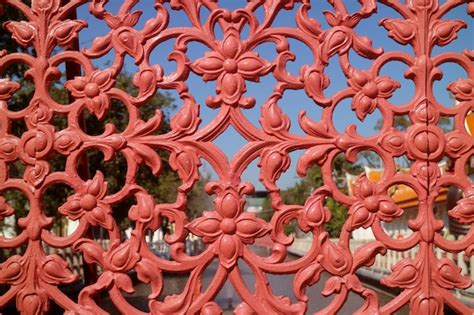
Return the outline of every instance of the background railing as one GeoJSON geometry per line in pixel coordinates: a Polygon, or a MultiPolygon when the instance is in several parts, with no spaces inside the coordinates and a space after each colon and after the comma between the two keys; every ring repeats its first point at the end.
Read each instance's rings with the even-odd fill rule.
{"type": "MultiPolygon", "coordinates": [[[[76,252],[71,248],[55,248],[44,245],[45,253],[50,254],[56,254],[62,257],[69,265],[71,269],[75,274],[80,275],[83,279],[83,264],[82,255],[80,252],[76,252]]],[[[149,242],[147,243],[152,252],[156,255],[168,260],[170,259],[170,255],[169,246],[164,240],[156,240],[158,241],[149,242]]],[[[204,246],[203,242],[199,239],[187,239],[185,242],[185,250],[187,255],[195,255],[202,252],[204,250],[204,246]]],[[[96,240],[97,243],[101,244],[104,250],[108,250],[110,244],[110,240],[106,239],[102,240],[96,240]]]]}
{"type": "MultiPolygon", "coordinates": [[[[377,255],[374,264],[369,267],[364,267],[360,270],[369,271],[363,274],[371,276],[375,279],[379,279],[392,273],[391,267],[403,258],[415,258],[418,251],[418,245],[408,251],[402,252],[391,250],[387,250],[386,255],[377,255]]],[[[474,283],[474,256],[468,257],[464,252],[454,253],[446,252],[439,248],[435,248],[435,253],[438,258],[447,258],[455,262],[461,269],[464,276],[470,276],[474,283]]],[[[296,238],[288,250],[290,252],[297,255],[303,255],[310,250],[314,240],[310,238],[296,238]]],[[[351,251],[353,252],[358,248],[367,243],[375,241],[371,239],[365,240],[357,240],[351,239],[350,244],[351,251]]],[[[474,303],[474,290],[472,285],[470,289],[464,290],[456,290],[456,293],[464,295],[471,296],[474,303]]],[[[446,239],[453,240],[457,238],[450,234],[446,239]]],[[[462,239],[463,236],[460,236],[456,239],[462,239]]],[[[337,242],[337,239],[332,239],[333,242],[337,242]]]]}

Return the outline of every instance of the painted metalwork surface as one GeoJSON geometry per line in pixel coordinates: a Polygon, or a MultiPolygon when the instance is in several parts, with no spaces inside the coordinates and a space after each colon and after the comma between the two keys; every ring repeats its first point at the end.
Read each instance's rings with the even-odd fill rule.
{"type": "MultiPolygon", "coordinates": [[[[318,314],[336,314],[352,291],[366,300],[358,314],[391,314],[407,304],[413,314],[443,314],[445,305],[464,315],[474,312],[455,297],[452,290],[470,287],[471,282],[449,258],[436,258],[434,248],[473,255],[474,232],[472,228],[462,240],[449,241],[440,232],[444,224],[434,216],[433,203],[441,187],[456,186],[464,192],[463,197],[448,214],[465,225],[474,223],[474,188],[464,169],[474,151],[474,139],[465,131],[464,119],[474,107],[474,52],[432,54],[433,49],[456,40],[457,32],[466,26],[465,21],[444,18],[455,7],[466,6],[468,20],[474,13],[474,3],[468,0],[406,0],[359,0],[359,10],[350,14],[343,0],[327,0],[333,9],[324,13],[328,28],[308,16],[309,10],[318,10],[318,4],[292,0],[277,1],[251,0],[234,12],[220,7],[217,1],[174,0],[154,2],[155,17],[135,28],[141,14],[133,9],[138,0],[125,0],[117,13],[108,12],[105,0],[85,1],[33,0],[30,7],[18,0],[0,0],[0,4],[18,9],[26,20],[9,22],[4,26],[21,46],[35,48],[31,53],[0,51],[0,70],[15,62],[29,66],[28,76],[34,81],[35,93],[27,107],[19,111],[10,111],[6,103],[21,86],[11,78],[0,79],[0,190],[18,189],[28,197],[30,208],[27,216],[17,221],[23,232],[13,238],[0,238],[0,248],[28,247],[23,254],[9,257],[1,264],[0,282],[10,287],[0,298],[0,307],[12,301],[23,314],[41,314],[47,312],[52,300],[69,314],[105,314],[95,301],[95,297],[106,292],[119,312],[130,314],[144,313],[128,303],[123,294],[134,291],[129,272],[135,269],[139,282],[150,284],[149,311],[154,314],[218,314],[223,310],[212,300],[228,280],[243,301],[235,310],[235,314],[305,314],[307,303],[306,288],[318,282],[323,271],[330,274],[322,294],[333,299],[318,314]],[[341,152],[351,162],[361,150],[371,150],[382,158],[384,166],[383,178],[375,184],[362,175],[358,178],[352,198],[340,191],[332,176],[332,160],[341,152]],[[312,164],[321,166],[325,186],[316,189],[303,206],[284,204],[277,181],[290,164],[289,152],[305,150],[297,162],[297,172],[302,176],[312,164]],[[355,271],[374,262],[374,257],[388,249],[405,251],[418,245],[417,257],[401,259],[382,283],[402,290],[400,294],[382,306],[375,292],[362,284],[355,271]],[[149,166],[157,177],[162,165],[157,153],[161,149],[170,153],[169,163],[182,180],[175,203],[159,205],[135,179],[139,165],[149,166]],[[108,160],[119,152],[127,159],[126,182],[119,192],[109,193],[103,173],[98,172],[85,181],[78,174],[78,158],[89,149],[100,149],[108,160]],[[384,232],[381,223],[399,217],[403,212],[388,195],[388,188],[401,183],[415,190],[419,203],[417,217],[408,224],[413,232],[407,239],[394,240],[384,232]],[[46,255],[44,245],[60,248],[71,247],[84,255],[86,261],[101,268],[97,279],[83,288],[76,301],[71,299],[57,287],[79,281],[59,255],[46,255]],[[57,211],[80,224],[75,233],[61,238],[50,233],[52,222],[42,208],[42,196],[47,187],[60,182],[74,188],[74,193],[57,211]],[[370,39],[359,35],[354,29],[360,22],[372,16],[381,4],[397,12],[401,17],[382,19],[379,24],[395,42],[413,47],[413,54],[373,47],[370,39]],[[255,190],[252,184],[241,181],[241,175],[252,161],[258,161],[261,181],[270,194],[274,213],[269,223],[244,210],[244,196],[255,190]],[[368,139],[359,135],[354,127],[338,133],[333,123],[335,107],[345,99],[352,99],[352,109],[361,121],[378,108],[384,120],[379,132],[368,139]],[[215,197],[212,209],[192,221],[186,215],[187,194],[198,178],[202,159],[209,162],[219,179],[206,185],[207,193],[215,197]],[[162,112],[143,122],[138,111],[158,90],[176,90],[182,100],[180,109],[171,119],[171,131],[162,135],[156,132],[163,120],[162,112]],[[296,123],[306,132],[302,136],[290,132],[290,120],[278,103],[287,90],[302,90],[323,111],[320,120],[312,120],[302,111],[296,123]],[[113,110],[111,99],[121,100],[129,112],[129,126],[120,133],[110,124],[103,134],[91,136],[82,129],[80,117],[85,108],[100,120],[113,110]],[[80,33],[88,29],[85,22],[69,18],[80,5],[89,5],[90,14],[106,23],[111,31],[82,50],[71,49],[80,33]],[[407,78],[415,84],[414,98],[400,107],[388,100],[401,83],[380,73],[381,67],[392,60],[408,65],[407,78]],[[440,104],[433,95],[433,83],[443,76],[439,66],[451,62],[463,68],[469,76],[453,81],[448,87],[459,104],[455,107],[440,104]],[[64,84],[74,99],[68,106],[56,103],[49,94],[49,85],[57,77],[58,65],[69,60],[80,65],[82,73],[64,84]],[[295,261],[285,261],[292,238],[284,234],[284,226],[295,219],[300,229],[315,236],[310,252],[295,261]],[[143,240],[148,230],[157,230],[164,216],[176,225],[174,231],[166,236],[172,259],[166,260],[154,255],[143,240]],[[330,240],[323,226],[332,218],[323,201],[329,196],[348,207],[348,216],[337,242],[330,240]],[[132,195],[138,201],[127,213],[135,225],[130,239],[123,240],[111,207],[132,195]],[[231,126],[248,141],[231,160],[212,142],[231,126]],[[139,90],[138,95],[129,95],[114,85],[128,55],[138,66],[133,82],[139,90]],[[257,105],[252,95],[246,95],[246,85],[268,74],[277,81],[266,102],[257,105]],[[164,272],[190,273],[183,292],[161,299],[164,272]],[[291,74],[286,65],[296,56],[289,46],[290,38],[308,47],[315,61],[291,74]],[[186,83],[191,73],[216,84],[204,104],[197,104],[186,83]],[[169,75],[149,58],[167,39],[176,41],[169,58],[176,63],[176,71],[169,75]],[[292,275],[295,300],[274,294],[267,280],[268,274],[292,275]],[[328,98],[325,92],[330,83],[326,71],[330,62],[339,62],[348,85],[328,98]],[[377,239],[351,253],[349,245],[352,230],[369,226],[377,239]],[[184,251],[184,240],[190,232],[199,237],[208,245],[202,254],[188,257],[184,251]],[[273,242],[271,256],[257,256],[248,246],[267,234],[273,242]],[[87,233],[94,225],[105,229],[112,244],[107,251],[87,233]],[[277,16],[297,7],[294,27],[272,26],[277,16]],[[255,275],[255,288],[246,286],[237,261],[244,260],[255,275]],[[218,269],[208,287],[202,287],[202,273],[213,260],[218,260],[218,269]],[[190,59],[186,50],[192,41],[205,45],[209,51],[199,58],[190,59]],[[176,9],[186,14],[191,26],[171,27],[167,26],[176,9]],[[269,61],[255,52],[256,46],[272,42],[277,56],[269,61]],[[20,160],[26,167],[23,178],[8,178],[9,164],[20,160]],[[348,57],[351,51],[370,61],[369,69],[357,69],[348,57]],[[398,172],[395,158],[406,155],[412,162],[409,174],[398,172]],[[402,131],[393,128],[394,116],[408,115],[412,125],[402,131]],[[52,171],[50,161],[57,154],[67,158],[65,171],[52,171]],[[201,125],[200,106],[209,106],[216,115],[209,124],[201,125]],[[95,69],[92,60],[112,52],[113,64],[95,69]],[[28,130],[19,137],[9,132],[14,121],[25,121],[28,130]],[[247,120],[246,110],[257,106],[261,113],[259,126],[247,120]],[[437,124],[442,117],[453,117],[454,129],[445,133],[437,124]],[[437,162],[447,156],[455,165],[442,176],[437,162]],[[67,116],[68,127],[57,131],[52,122],[57,115],[67,116]],[[202,7],[212,13],[203,21],[200,15],[202,7]],[[257,20],[255,11],[262,10],[264,19],[257,20]],[[244,39],[242,29],[249,28],[244,39]]],[[[12,215],[16,211],[1,198],[0,218],[12,215]]]]}

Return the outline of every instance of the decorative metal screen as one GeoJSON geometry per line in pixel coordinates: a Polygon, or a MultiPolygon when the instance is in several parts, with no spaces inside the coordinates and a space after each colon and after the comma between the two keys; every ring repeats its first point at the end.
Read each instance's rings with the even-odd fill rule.
{"type": "MultiPolygon", "coordinates": [[[[226,1],[202,0],[149,1],[149,10],[155,10],[156,17],[143,22],[134,7],[139,0],[124,0],[117,12],[108,11],[107,0],[32,0],[30,5],[18,0],[0,0],[0,5],[20,11],[25,20],[7,22],[4,27],[25,51],[19,52],[0,51],[0,71],[18,62],[30,69],[24,74],[34,82],[35,93],[21,111],[10,110],[8,103],[20,86],[13,77],[0,79],[0,190],[18,190],[29,200],[27,215],[17,220],[22,232],[12,238],[0,237],[1,249],[27,248],[21,253],[5,258],[0,268],[0,282],[6,289],[0,299],[0,308],[12,302],[24,314],[45,314],[53,302],[68,314],[106,314],[95,300],[107,294],[117,311],[127,314],[142,314],[124,297],[134,292],[132,282],[149,283],[148,308],[152,314],[221,314],[222,308],[213,300],[228,281],[243,301],[235,308],[235,314],[303,314],[308,311],[329,314],[337,314],[350,294],[360,295],[364,301],[357,314],[391,314],[408,304],[412,314],[443,314],[446,306],[462,314],[473,314],[473,310],[458,300],[453,290],[471,287],[471,281],[450,258],[435,256],[435,247],[453,253],[473,254],[474,233],[472,226],[462,240],[447,240],[442,234],[443,222],[434,217],[434,203],[441,189],[455,185],[464,194],[448,216],[467,226],[474,222],[474,187],[465,170],[474,151],[474,138],[465,130],[465,118],[474,108],[474,51],[433,53],[434,48],[452,43],[467,22],[444,17],[459,5],[467,9],[466,20],[474,14],[474,2],[467,0],[358,0],[358,11],[350,12],[345,5],[355,0],[327,0],[332,9],[324,12],[325,22],[310,17],[323,1],[251,0],[235,11],[221,7],[226,1]],[[360,174],[351,197],[339,190],[333,178],[333,160],[341,153],[351,162],[361,150],[372,151],[382,159],[384,167],[381,181],[373,182],[360,174]],[[302,177],[311,165],[321,166],[324,185],[313,191],[303,206],[284,204],[277,181],[290,165],[290,153],[297,150],[305,151],[297,161],[297,171],[302,177]],[[417,247],[416,257],[400,259],[381,283],[401,290],[391,301],[382,304],[375,292],[362,283],[356,272],[389,250],[404,252],[417,247]],[[158,178],[162,163],[158,152],[169,152],[169,164],[182,181],[174,203],[158,204],[136,180],[137,170],[145,164],[158,178]],[[103,173],[97,172],[85,180],[80,177],[80,157],[90,149],[101,150],[108,161],[120,152],[127,161],[126,181],[118,192],[110,192],[103,173]],[[381,226],[404,212],[392,199],[388,191],[393,185],[406,185],[416,192],[418,207],[416,218],[408,223],[413,233],[403,240],[392,239],[381,226]],[[61,182],[75,191],[57,211],[63,216],[80,222],[74,234],[56,237],[50,230],[54,219],[46,215],[42,198],[47,188],[61,182]],[[269,223],[244,210],[245,196],[252,193],[255,186],[240,179],[244,171],[254,160],[259,164],[260,180],[268,192],[274,212],[269,223]],[[334,125],[336,107],[347,98],[360,121],[378,109],[384,119],[380,130],[372,137],[362,137],[353,126],[340,133],[334,125]],[[381,19],[379,24],[393,41],[412,48],[411,52],[374,47],[370,39],[357,34],[356,26],[372,16],[381,5],[395,11],[400,17],[381,19]],[[90,278],[75,300],[60,289],[79,280],[62,256],[48,253],[45,248],[70,248],[82,254],[89,266],[98,266],[98,278],[90,278]],[[206,160],[219,177],[205,186],[208,194],[214,197],[213,207],[192,221],[186,213],[188,193],[200,177],[199,166],[206,160]],[[140,109],[157,91],[176,90],[182,104],[170,121],[170,132],[157,133],[164,116],[159,110],[150,119],[140,119],[140,109]],[[316,107],[322,107],[321,119],[311,119],[302,110],[297,121],[305,134],[296,134],[290,131],[290,119],[278,102],[290,90],[303,90],[316,107]],[[122,101],[129,115],[129,125],[121,132],[109,124],[100,135],[89,135],[83,128],[80,117],[86,109],[100,120],[114,111],[113,100],[122,101]],[[415,95],[401,107],[391,103],[390,97],[402,84],[379,71],[391,60],[407,65],[406,77],[414,83],[415,95]],[[468,74],[448,84],[458,105],[442,104],[433,96],[433,83],[444,75],[439,66],[454,62],[468,74]],[[313,244],[306,254],[292,262],[285,259],[293,238],[284,234],[284,227],[296,219],[300,229],[313,235],[313,244]],[[75,18],[75,10],[87,5],[92,16],[106,24],[110,31],[78,51],[77,40],[83,33],[96,31],[75,18]],[[50,96],[50,86],[66,61],[80,68],[63,86],[70,92],[71,102],[63,106],[50,96]],[[175,226],[165,237],[170,249],[170,260],[155,255],[144,240],[147,234],[160,228],[160,221],[165,218],[175,226]],[[324,203],[329,196],[347,207],[348,214],[338,240],[330,239],[324,227],[332,218],[324,203]],[[125,240],[115,219],[113,206],[132,196],[137,200],[127,213],[134,226],[130,238],[125,240]],[[214,142],[231,125],[246,141],[231,160],[214,142]],[[128,58],[138,66],[133,78],[138,94],[134,96],[116,86],[116,79],[128,58]],[[332,301],[321,309],[308,310],[308,301],[322,297],[306,295],[307,288],[318,282],[322,273],[330,274],[322,293],[332,301]],[[257,102],[247,91],[249,84],[267,75],[277,82],[264,103],[257,102]],[[187,275],[184,291],[162,298],[163,273],[182,273],[187,275]],[[169,75],[149,57],[170,39],[174,46],[169,57],[177,66],[169,75]],[[286,68],[299,52],[290,48],[290,40],[306,46],[314,61],[294,72],[286,68]],[[292,276],[293,299],[276,294],[268,279],[271,274],[292,276]],[[328,67],[336,62],[348,80],[345,87],[328,96],[328,67]],[[353,230],[370,227],[377,239],[352,251],[349,245],[353,230]],[[188,88],[188,79],[192,74],[200,77],[208,95],[205,104],[198,104],[188,88]],[[207,247],[198,255],[185,254],[185,238],[191,233],[201,238],[207,247]],[[249,246],[263,236],[271,240],[272,254],[259,257],[249,246]],[[93,227],[102,227],[111,246],[105,248],[89,233],[93,227]],[[197,41],[209,50],[199,58],[189,58],[188,47],[197,41]],[[256,52],[257,46],[271,43],[276,56],[271,61],[256,52]],[[204,286],[202,282],[203,272],[215,259],[219,262],[211,281],[204,286]],[[293,9],[295,27],[279,26],[275,21],[293,9]],[[23,176],[10,179],[9,166],[19,160],[25,167],[23,176]],[[239,262],[245,262],[253,274],[255,285],[244,282],[239,262]],[[408,174],[398,170],[396,158],[405,155],[412,162],[408,174]],[[410,123],[406,130],[395,130],[393,122],[397,116],[408,116],[410,123]],[[67,159],[64,171],[52,170],[51,161],[59,155],[67,159]],[[96,68],[93,60],[112,53],[113,63],[96,68]],[[201,123],[200,111],[205,106],[215,115],[211,122],[201,123]],[[169,19],[179,12],[187,21],[181,26],[169,26],[169,19]],[[452,131],[444,131],[438,124],[446,116],[454,121],[452,131]],[[13,123],[24,122],[27,130],[18,136],[11,132],[13,123]],[[258,108],[260,125],[249,120],[245,111],[258,108]],[[67,117],[67,126],[60,130],[52,124],[57,116],[67,117]],[[366,69],[351,64],[353,55],[366,59],[366,69]],[[447,157],[453,166],[442,174],[438,162],[447,157]],[[216,83],[212,90],[204,82],[216,83]]],[[[13,215],[17,210],[0,198],[0,219],[13,215]]]]}

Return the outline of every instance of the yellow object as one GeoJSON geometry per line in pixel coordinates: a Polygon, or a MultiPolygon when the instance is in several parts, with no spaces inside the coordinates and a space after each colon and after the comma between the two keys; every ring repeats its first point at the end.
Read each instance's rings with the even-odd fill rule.
{"type": "Polygon", "coordinates": [[[474,135],[474,112],[470,112],[467,116],[465,122],[465,126],[467,131],[470,135],[474,135]]]}

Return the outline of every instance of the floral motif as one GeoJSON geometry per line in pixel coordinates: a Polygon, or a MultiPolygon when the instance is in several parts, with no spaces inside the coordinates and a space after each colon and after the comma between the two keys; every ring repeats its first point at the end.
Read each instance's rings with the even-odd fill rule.
{"type": "Polygon", "coordinates": [[[382,284],[392,287],[413,288],[417,286],[421,280],[420,274],[420,268],[421,268],[419,259],[413,260],[410,258],[406,258],[401,260],[392,267],[393,273],[387,277],[381,280],[382,284]]]}
{"type": "Polygon", "coordinates": [[[388,35],[399,43],[405,45],[413,41],[415,37],[416,31],[416,24],[413,20],[390,19],[386,18],[381,20],[379,24],[386,28],[389,32],[388,31],[388,35]]]}
{"type": "Polygon", "coordinates": [[[470,79],[458,79],[448,85],[448,90],[449,90],[453,93],[455,98],[459,101],[469,101],[473,99],[474,97],[474,80],[470,79]]]}
{"type": "Polygon", "coordinates": [[[78,190],[79,192],[69,197],[66,202],[58,209],[60,213],[67,215],[70,219],[75,220],[83,218],[90,224],[94,226],[99,225],[107,229],[111,229],[113,224],[113,220],[111,216],[111,210],[110,206],[104,199],[107,193],[107,182],[104,181],[104,176],[99,170],[91,181],[90,179],[81,186],[78,190]]]}
{"type": "Polygon", "coordinates": [[[303,208],[298,218],[299,224],[303,231],[308,232],[312,228],[319,226],[320,227],[329,221],[331,217],[330,210],[324,205],[325,203],[326,196],[330,195],[330,190],[326,187],[321,187],[314,191],[312,195],[307,199],[303,208]]]}
{"type": "Polygon", "coordinates": [[[0,141],[0,158],[4,160],[5,161],[12,161],[16,159],[18,154],[17,149],[18,140],[16,137],[12,136],[6,136],[1,138],[0,141]]]}
{"type": "Polygon", "coordinates": [[[220,263],[227,268],[231,268],[236,263],[237,259],[242,253],[242,248],[243,244],[249,244],[253,243],[255,239],[268,233],[270,229],[262,219],[257,219],[255,213],[242,213],[242,208],[243,204],[234,190],[224,190],[221,196],[217,198],[215,202],[217,210],[212,212],[204,211],[203,216],[192,221],[187,227],[192,233],[203,238],[203,241],[207,243],[214,243],[214,247],[215,253],[219,255],[220,263]]]}
{"type": "Polygon", "coordinates": [[[463,224],[470,224],[474,223],[474,189],[470,189],[466,194],[466,196],[457,202],[457,205],[451,210],[447,213],[452,217],[456,219],[463,224]]]}
{"type": "Polygon", "coordinates": [[[248,244],[255,242],[253,240],[266,234],[271,230],[266,225],[264,220],[256,218],[255,213],[244,213],[234,216],[223,216],[216,212],[204,212],[203,217],[194,220],[188,225],[188,229],[194,234],[203,238],[203,241],[207,243],[216,243],[215,251],[219,256],[221,264],[227,268],[231,268],[236,262],[237,258],[241,255],[243,243],[248,244]]]}
{"type": "Polygon", "coordinates": [[[389,221],[399,216],[404,212],[401,208],[397,206],[393,200],[385,194],[378,192],[377,184],[370,182],[364,172],[357,180],[354,186],[355,187],[354,196],[358,199],[351,207],[349,211],[350,216],[345,225],[346,229],[350,231],[360,227],[367,228],[371,226],[376,218],[383,221],[389,221]]]}
{"type": "Polygon", "coordinates": [[[13,34],[12,36],[20,45],[24,47],[28,47],[37,35],[37,31],[36,26],[32,23],[24,21],[17,22],[11,21],[6,23],[5,24],[5,28],[13,34]]]}
{"type": "MultiPolygon", "coordinates": [[[[456,240],[440,235],[444,224],[433,213],[434,203],[441,200],[447,186],[458,187],[465,195],[448,214],[461,223],[473,224],[473,188],[464,168],[472,152],[474,142],[463,124],[472,109],[474,85],[471,72],[474,50],[433,54],[433,47],[452,43],[467,23],[462,20],[446,20],[461,3],[474,17],[474,2],[466,0],[413,0],[381,2],[398,13],[398,19],[381,19],[380,24],[396,42],[412,47],[413,53],[374,48],[371,39],[357,34],[359,23],[377,12],[377,0],[348,1],[328,0],[329,11],[313,12],[322,8],[308,0],[250,0],[242,8],[227,10],[216,0],[154,0],[152,16],[143,21],[138,0],[125,0],[111,13],[107,0],[30,0],[0,0],[0,15],[4,7],[18,11],[19,20],[4,24],[14,40],[25,48],[13,54],[0,48],[0,69],[20,63],[29,68],[22,76],[34,84],[34,97],[19,110],[8,108],[21,86],[11,78],[0,79],[0,178],[3,194],[16,189],[30,201],[28,214],[16,222],[22,233],[0,239],[3,248],[26,247],[24,254],[9,257],[0,267],[0,282],[9,287],[0,302],[0,309],[15,299],[19,313],[46,314],[53,300],[69,314],[101,314],[105,312],[94,298],[108,293],[118,313],[138,313],[122,294],[135,291],[129,272],[136,273],[136,280],[150,285],[149,312],[163,314],[222,314],[221,306],[213,301],[228,280],[243,299],[234,312],[238,314],[305,314],[308,306],[307,287],[321,281],[321,273],[329,274],[321,295],[335,295],[320,314],[338,314],[349,294],[358,294],[365,302],[354,314],[393,313],[409,302],[412,313],[442,313],[445,304],[461,314],[473,312],[457,300],[451,289],[463,289],[472,284],[450,257],[437,259],[433,247],[470,256],[474,253],[473,232],[456,240]],[[378,254],[385,254],[388,249],[399,252],[418,249],[415,258],[402,258],[383,283],[406,290],[398,297],[381,307],[376,293],[364,286],[356,274],[362,267],[373,265],[378,254]],[[332,170],[339,167],[340,155],[352,163],[362,151],[372,151],[383,159],[384,176],[375,184],[362,175],[353,186],[353,197],[340,190],[332,170]],[[295,151],[304,152],[297,160],[297,173],[303,177],[315,163],[321,168],[323,186],[312,191],[304,204],[286,204],[277,180],[289,169],[295,151]],[[115,194],[107,195],[107,183],[100,172],[87,182],[78,175],[85,152],[99,150],[107,161],[120,153],[126,160],[125,183],[115,194]],[[57,288],[77,280],[60,255],[46,255],[46,243],[50,248],[71,246],[88,263],[100,267],[98,279],[82,288],[77,300],[71,300],[57,288]],[[415,218],[407,222],[413,233],[405,239],[391,238],[381,221],[389,221],[403,213],[386,192],[396,184],[412,188],[419,203],[415,218]],[[75,190],[58,211],[79,223],[75,232],[59,237],[50,232],[55,218],[44,211],[44,192],[60,182],[75,190]],[[274,209],[270,222],[261,221],[254,213],[244,212],[245,197],[254,193],[253,185],[241,183],[246,169],[259,158],[260,177],[274,209]],[[187,215],[188,195],[201,176],[201,162],[206,160],[217,173],[218,182],[206,184],[206,193],[215,197],[215,208],[190,223],[187,215]],[[383,122],[378,134],[365,139],[352,124],[342,133],[334,122],[339,118],[337,110],[349,97],[360,121],[379,108],[383,122]],[[161,170],[175,171],[179,180],[175,202],[157,204],[141,181],[142,167],[149,167],[159,183],[161,170]],[[128,124],[122,131],[110,119],[100,135],[90,135],[83,131],[80,117],[85,110],[102,119],[111,117],[112,98],[123,102],[128,124]],[[87,5],[90,13],[110,29],[87,48],[78,52],[75,41],[87,23],[73,18],[75,10],[87,5]],[[393,106],[388,100],[401,84],[382,74],[386,65],[395,61],[408,67],[405,76],[414,83],[415,93],[403,106],[393,106]],[[435,99],[432,83],[441,79],[445,63],[456,63],[468,74],[447,86],[458,102],[452,109],[435,99]],[[201,127],[200,106],[192,94],[190,71],[217,86],[206,102],[212,108],[222,107],[201,127]],[[255,105],[254,95],[245,95],[250,84],[271,73],[275,84],[260,107],[259,125],[241,110],[255,105]],[[160,108],[151,116],[141,111],[158,91],[173,90],[184,103],[172,119],[160,108]],[[52,99],[50,85],[59,79],[63,63],[76,64],[78,76],[65,83],[74,100],[65,106],[52,99]],[[285,227],[297,221],[300,230],[311,233],[314,239],[303,258],[288,263],[288,248],[296,244],[293,237],[285,234],[285,227]],[[324,206],[334,200],[350,208],[337,242],[324,230],[333,214],[324,206]],[[293,129],[290,112],[300,109],[300,99],[291,100],[291,92],[304,92],[323,112],[316,122],[302,110],[297,118],[303,133],[293,129]],[[167,221],[174,227],[164,232],[171,260],[156,257],[146,243],[147,233],[157,231],[167,221]],[[231,125],[247,142],[231,160],[225,157],[224,147],[215,142],[231,125]],[[190,274],[183,292],[162,298],[163,272],[190,274]],[[273,294],[269,274],[295,275],[293,285],[296,300],[273,294]],[[123,239],[111,209],[136,198],[127,214],[133,225],[130,239],[123,239]],[[191,232],[201,237],[208,245],[196,257],[186,254],[184,241],[191,232]],[[136,66],[129,89],[114,88],[117,75],[126,70],[130,56],[136,66]],[[351,240],[355,228],[371,228],[376,239],[354,249],[351,240]],[[272,254],[261,258],[246,247],[266,235],[272,244],[272,254]],[[167,48],[170,42],[173,47],[167,58],[177,66],[171,72],[155,62],[154,53],[167,48]],[[348,88],[330,84],[331,64],[341,69],[348,80],[348,88]],[[240,257],[255,275],[256,286],[253,290],[241,279],[240,257]],[[104,235],[110,240],[108,249],[87,234],[93,226],[105,227],[104,235]],[[211,282],[203,289],[203,274],[216,258],[221,261],[211,282]],[[405,155],[411,161],[409,172],[397,170],[396,158],[405,155]],[[194,43],[209,48],[201,58],[191,59],[194,43]],[[295,27],[281,26],[281,16],[294,12],[295,27]],[[366,70],[354,69],[354,53],[368,61],[366,70]],[[438,122],[449,116],[454,122],[452,131],[441,130],[438,122]],[[407,116],[412,124],[404,130],[395,130],[399,117],[407,116]],[[64,171],[51,165],[55,158],[66,159],[64,171]],[[20,175],[9,171],[14,161],[24,165],[20,175]],[[438,163],[445,157],[450,158],[453,166],[442,170],[438,163]],[[112,66],[95,62],[112,53],[112,66]],[[55,123],[58,117],[67,118],[67,127],[55,123]],[[324,14],[325,25],[312,17],[324,14]],[[263,47],[265,58],[256,53],[263,47]],[[309,64],[294,68],[306,59],[309,64]]],[[[0,197],[0,219],[14,215],[16,210],[0,197]]]]}
{"type": "Polygon", "coordinates": [[[0,79],[0,101],[2,101],[9,100],[15,92],[16,91],[21,87],[19,83],[17,82],[12,81],[8,79],[0,79]]]}
{"type": "Polygon", "coordinates": [[[95,70],[90,76],[84,77],[76,77],[72,80],[67,81],[65,85],[67,89],[69,89],[74,97],[84,99],[87,109],[92,113],[96,115],[98,119],[103,119],[110,106],[110,100],[107,91],[115,84],[115,80],[113,78],[113,72],[111,68],[106,70],[95,70]]]}
{"type": "Polygon", "coordinates": [[[357,70],[353,69],[350,73],[350,77],[348,81],[349,84],[356,92],[352,102],[352,108],[356,113],[358,118],[362,121],[364,120],[367,114],[372,114],[380,100],[378,99],[385,99],[390,98],[395,90],[400,87],[400,83],[391,79],[387,76],[375,77],[369,71],[357,70]]]}
{"type": "Polygon", "coordinates": [[[258,54],[248,50],[245,44],[240,39],[238,30],[234,27],[229,27],[226,32],[223,40],[218,43],[218,48],[214,51],[205,53],[204,57],[197,59],[192,65],[192,70],[202,76],[205,81],[213,80],[217,80],[217,97],[206,99],[207,104],[212,107],[218,107],[222,102],[227,105],[234,106],[240,105],[245,108],[254,106],[254,100],[243,99],[242,95],[246,90],[245,84],[244,80],[248,80],[258,82],[260,77],[271,71],[271,64],[261,58],[258,54]]]}
{"type": "Polygon", "coordinates": [[[438,285],[447,289],[460,288],[467,288],[471,286],[472,282],[470,278],[466,276],[462,276],[462,270],[459,266],[455,265],[453,261],[447,258],[442,258],[437,260],[437,269],[433,269],[433,277],[438,285]]]}
{"type": "Polygon", "coordinates": [[[59,22],[52,25],[51,36],[56,40],[59,45],[66,47],[74,40],[78,38],[78,32],[88,24],[84,21],[70,20],[59,22]]]}

